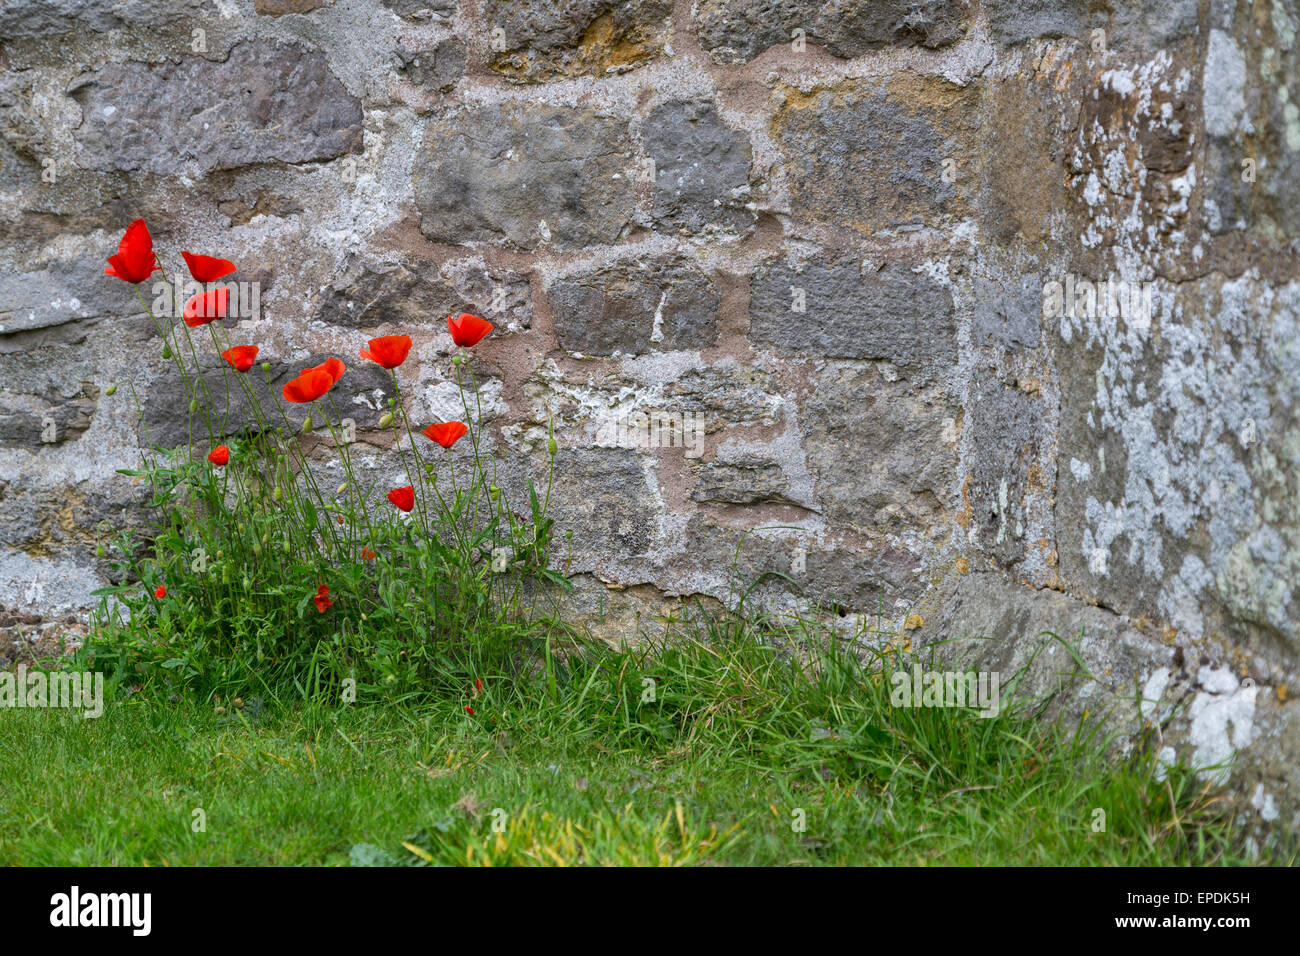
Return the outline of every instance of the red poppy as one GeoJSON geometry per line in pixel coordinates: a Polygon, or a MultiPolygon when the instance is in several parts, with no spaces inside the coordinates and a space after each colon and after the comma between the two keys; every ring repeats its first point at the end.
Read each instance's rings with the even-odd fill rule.
{"type": "Polygon", "coordinates": [[[324,585],[319,585],[317,593],[313,599],[319,612],[324,613],[333,603],[329,596],[329,588],[324,585]]]}
{"type": "Polygon", "coordinates": [[[376,553],[367,546],[363,548],[362,554],[363,560],[372,560],[376,558],[376,553]]]}
{"type": "Polygon", "coordinates": [[[346,367],[342,361],[336,358],[328,357],[326,361],[317,366],[303,370],[303,374],[315,371],[322,371],[331,376],[331,384],[336,383],[342,376],[346,370],[346,367]]]}
{"type": "Polygon", "coordinates": [[[201,283],[209,283],[236,271],[236,266],[229,260],[203,255],[198,255],[183,251],[182,255],[193,278],[201,283]]]}
{"type": "Polygon", "coordinates": [[[219,467],[223,467],[228,464],[230,455],[228,447],[224,445],[219,445],[210,452],[208,456],[208,460],[219,467]]]}
{"type": "Polygon", "coordinates": [[[286,383],[281,390],[285,400],[294,403],[302,404],[312,402],[326,394],[332,387],[335,381],[328,372],[318,368],[306,370],[297,377],[286,383]]]}
{"type": "Polygon", "coordinates": [[[145,281],[155,271],[160,270],[153,248],[152,238],[143,219],[138,219],[130,223],[119,243],[118,253],[108,258],[109,268],[105,269],[105,274],[135,284],[145,281]]]}
{"type": "Polygon", "coordinates": [[[476,678],[475,683],[475,687],[477,692],[481,692],[483,687],[483,680],[476,678]]]}
{"type": "Polygon", "coordinates": [[[360,350],[360,358],[372,360],[386,369],[393,369],[399,366],[405,361],[412,346],[412,339],[408,336],[386,336],[368,340],[369,348],[360,350]]]}
{"type": "Polygon", "coordinates": [[[403,512],[410,512],[414,506],[414,491],[412,486],[403,487],[391,490],[387,495],[388,500],[403,512]]]}
{"type": "Polygon", "coordinates": [[[492,324],[477,316],[465,312],[455,318],[449,317],[448,326],[450,332],[456,345],[464,347],[472,347],[493,330],[492,324]]]}
{"type": "Polygon", "coordinates": [[[465,709],[466,713],[472,716],[475,713],[473,708],[469,705],[465,705],[464,709],[465,709]]]}
{"type": "Polygon", "coordinates": [[[255,362],[259,350],[257,346],[242,345],[232,347],[221,353],[221,357],[239,372],[247,372],[255,362]]]}
{"type": "Polygon", "coordinates": [[[451,421],[428,426],[424,431],[425,436],[448,450],[468,431],[466,424],[456,421],[451,421]]]}
{"type": "Polygon", "coordinates": [[[194,328],[226,316],[229,291],[228,287],[222,286],[193,296],[185,305],[183,311],[183,320],[188,327],[194,328]]]}
{"type": "Polygon", "coordinates": [[[160,599],[165,598],[167,593],[166,589],[164,585],[161,585],[155,590],[154,594],[155,598],[160,599]]]}

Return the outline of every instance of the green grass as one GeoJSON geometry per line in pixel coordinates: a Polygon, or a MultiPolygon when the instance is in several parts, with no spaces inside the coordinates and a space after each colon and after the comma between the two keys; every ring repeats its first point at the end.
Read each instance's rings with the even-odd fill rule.
{"type": "Polygon", "coordinates": [[[588,648],[550,667],[518,665],[512,673],[483,673],[484,692],[474,698],[470,679],[431,698],[384,704],[330,705],[288,697],[269,701],[257,716],[218,717],[212,703],[153,697],[149,688],[112,703],[97,721],[58,711],[0,710],[0,863],[32,865],[326,864],[377,862],[461,864],[1047,864],[1138,865],[1244,863],[1217,801],[1184,772],[1156,782],[1146,763],[1106,761],[1100,740],[1019,712],[986,719],[956,708],[894,708],[881,672],[834,653],[792,664],[743,627],[713,623],[705,640],[681,638],[652,654],[588,648]],[[1105,810],[1105,832],[1094,832],[1095,810],[1105,810]],[[192,830],[199,807],[207,818],[204,832],[192,830]]]}

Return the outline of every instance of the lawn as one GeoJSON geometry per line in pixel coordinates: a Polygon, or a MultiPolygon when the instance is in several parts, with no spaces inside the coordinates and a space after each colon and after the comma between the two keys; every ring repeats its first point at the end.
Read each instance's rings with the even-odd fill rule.
{"type": "Polygon", "coordinates": [[[44,865],[683,864],[758,865],[982,864],[1141,865],[1246,863],[1212,794],[1181,770],[1157,780],[1148,758],[1108,760],[1098,735],[1038,719],[1027,705],[986,719],[967,709],[892,707],[887,674],[904,661],[862,663],[843,652],[778,651],[751,629],[714,625],[705,632],[637,651],[589,647],[550,659],[525,656],[456,688],[384,702],[330,702],[289,692],[244,700],[201,701],[145,686],[132,692],[120,687],[98,720],[69,711],[0,709],[0,864],[44,865]]]}

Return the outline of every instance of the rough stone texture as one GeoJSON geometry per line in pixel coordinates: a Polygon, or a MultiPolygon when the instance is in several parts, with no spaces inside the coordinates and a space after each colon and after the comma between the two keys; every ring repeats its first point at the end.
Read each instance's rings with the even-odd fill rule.
{"type": "Polygon", "coordinates": [[[531,321],[531,294],[526,276],[510,270],[489,270],[479,260],[447,264],[442,271],[434,263],[403,259],[393,262],[378,261],[361,256],[344,263],[337,278],[320,294],[317,314],[323,322],[358,329],[377,329],[381,324],[406,329],[430,322],[441,324],[449,316],[467,311],[512,329],[527,329],[531,321]]]}
{"type": "MultiPolygon", "coordinates": [[[[154,447],[171,448],[188,442],[191,437],[188,409],[190,398],[178,373],[173,369],[160,376],[150,389],[142,410],[141,439],[154,447]]],[[[373,363],[345,357],[346,372],[329,393],[341,417],[354,419],[357,429],[374,428],[386,408],[383,404],[393,391],[390,373],[373,363]]],[[[222,436],[259,431],[246,394],[235,380],[236,373],[219,360],[204,358],[202,379],[215,402],[218,416],[213,428],[222,436]]],[[[280,401],[282,386],[304,369],[321,364],[329,356],[318,353],[291,363],[273,362],[268,373],[257,366],[242,375],[264,409],[280,404],[294,429],[301,428],[307,414],[307,406],[280,401]]],[[[317,404],[316,424],[319,430],[325,430],[322,412],[337,426],[339,421],[330,408],[328,398],[317,404]]],[[[207,442],[206,422],[198,415],[194,427],[194,438],[199,441],[207,442]]],[[[270,427],[284,427],[284,418],[268,423],[270,427]]]]}
{"type": "Polygon", "coordinates": [[[903,264],[892,263],[872,273],[856,261],[833,263],[813,261],[799,270],[782,263],[755,274],[750,310],[754,342],[836,358],[885,359],[903,366],[918,367],[954,362],[956,357],[956,326],[950,290],[903,264]]]}
{"type": "Polygon", "coordinates": [[[717,313],[720,294],[715,284],[698,269],[679,259],[608,267],[594,273],[557,282],[549,291],[558,343],[568,351],[594,355],[607,355],[617,352],[634,355],[654,349],[700,349],[714,344],[717,339],[717,313]]]}
{"type": "Polygon", "coordinates": [[[189,56],[176,65],[152,66],[130,62],[105,66],[71,93],[84,115],[77,133],[78,165],[95,170],[147,171],[163,175],[207,171],[275,161],[294,163],[326,161],[360,147],[361,105],[333,75],[323,55],[292,45],[278,46],[257,42],[237,45],[224,63],[189,56]]]}
{"type": "Polygon", "coordinates": [[[781,108],[774,119],[774,135],[782,155],[782,168],[789,181],[793,214],[868,232],[899,225],[940,221],[965,214],[969,205],[963,185],[975,167],[966,161],[975,132],[974,110],[977,99],[970,90],[942,82],[919,82],[902,75],[888,80],[845,83],[830,91],[780,93],[781,108]]]}
{"type": "Polygon", "coordinates": [[[737,233],[752,223],[755,217],[745,206],[749,193],[750,147],[744,135],[726,127],[712,103],[672,101],[657,107],[644,122],[643,132],[646,148],[654,165],[653,213],[656,225],[695,234],[710,224],[737,233]]]}
{"type": "Polygon", "coordinates": [[[625,72],[660,54],[667,39],[671,0],[484,0],[483,17],[489,31],[501,31],[493,39],[493,69],[519,82],[539,81],[579,75],[599,76],[625,72]]]}
{"type": "Polygon", "coordinates": [[[457,37],[449,37],[428,48],[411,49],[399,44],[398,53],[402,63],[401,72],[417,86],[431,92],[443,92],[453,87],[464,74],[467,62],[467,55],[464,44],[457,37]]]}
{"type": "Polygon", "coordinates": [[[925,0],[919,3],[906,0],[856,0],[848,3],[809,0],[703,0],[692,7],[700,44],[721,62],[744,63],[772,46],[796,43],[795,29],[803,31],[803,39],[841,57],[854,57],[878,48],[918,45],[937,49],[960,40],[969,26],[971,7],[965,0],[925,0]]]}
{"type": "Polygon", "coordinates": [[[633,210],[631,147],[625,121],[587,109],[556,108],[538,105],[531,108],[493,106],[457,113],[430,126],[425,138],[420,162],[413,177],[423,233],[432,240],[454,243],[504,239],[519,247],[532,248],[545,241],[568,247],[616,240],[629,224],[633,210]]]}
{"type": "MultiPolygon", "coordinates": [[[[900,632],[920,645],[984,631],[995,639],[961,648],[966,660],[1008,671],[1034,659],[1028,690],[1052,691],[1074,659],[1041,630],[1072,638],[1089,669],[1058,702],[1064,713],[1113,709],[1118,743],[1228,775],[1235,812],[1254,835],[1300,822],[1300,271],[1300,4],[1167,0],[894,3],[803,0],[525,0],[260,0],[256,3],[10,0],[0,14],[0,504],[0,627],[45,629],[92,606],[109,573],[93,556],[96,525],[139,521],[142,490],[114,470],[137,466],[142,440],[133,392],[157,441],[183,442],[185,404],[133,289],[102,274],[127,222],[144,216],[172,273],[183,249],[230,257],[261,290],[261,318],[227,325],[274,365],[274,383],[331,353],[350,365],[336,396],[357,425],[365,474],[391,487],[403,469],[376,424],[392,382],[356,353],[369,336],[410,333],[416,356],[398,372],[414,420],[462,415],[445,318],[458,310],[485,315],[498,330],[473,351],[488,446],[501,456],[501,484],[517,499],[545,475],[548,426],[560,441],[552,509],[573,550],[555,558],[579,583],[565,611],[609,641],[656,634],[655,614],[689,601],[723,602],[763,574],[752,600],[767,612],[815,611],[846,632],[866,618],[868,642],[900,632]]],[[[331,481],[338,468],[319,433],[308,444],[331,481]]],[[[224,395],[221,370],[200,336],[210,383],[224,395]]],[[[237,390],[233,428],[247,424],[237,390]]]]}

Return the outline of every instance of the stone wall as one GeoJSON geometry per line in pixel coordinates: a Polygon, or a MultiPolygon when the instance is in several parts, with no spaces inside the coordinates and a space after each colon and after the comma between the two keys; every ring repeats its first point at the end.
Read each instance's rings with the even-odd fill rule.
{"type": "MultiPolygon", "coordinates": [[[[286,373],[313,353],[352,356],[369,335],[412,333],[420,361],[402,370],[414,418],[454,413],[446,314],[466,309],[488,317],[501,330],[476,351],[485,413],[512,488],[542,471],[548,417],[562,445],[553,510],[573,536],[562,560],[579,585],[570,609],[608,637],[627,637],[681,597],[726,599],[734,580],[776,571],[756,596],[769,607],[814,606],[849,630],[864,614],[920,644],[981,632],[983,659],[1008,668],[1028,659],[1046,627],[1077,643],[1091,676],[1067,700],[1075,709],[1108,707],[1129,742],[1146,726],[1165,755],[1203,764],[1226,760],[1246,821],[1294,826],[1300,812],[1300,730],[1290,692],[1300,674],[1300,12],[1297,0],[838,0],[9,0],[0,10],[0,578],[1,621],[83,612],[104,576],[93,549],[96,525],[128,522],[142,491],[114,471],[135,464],[143,431],[133,401],[103,395],[107,382],[131,383],[155,440],[179,440],[182,407],[131,289],[101,273],[128,221],[144,216],[173,269],[181,247],[233,259],[260,292],[260,314],[238,328],[286,373]]],[[[395,468],[390,442],[375,426],[386,383],[354,362],[347,384],[362,457],[377,476],[395,468]]],[[[1032,665],[1042,688],[1076,664],[1053,644],[1032,665]]]]}

